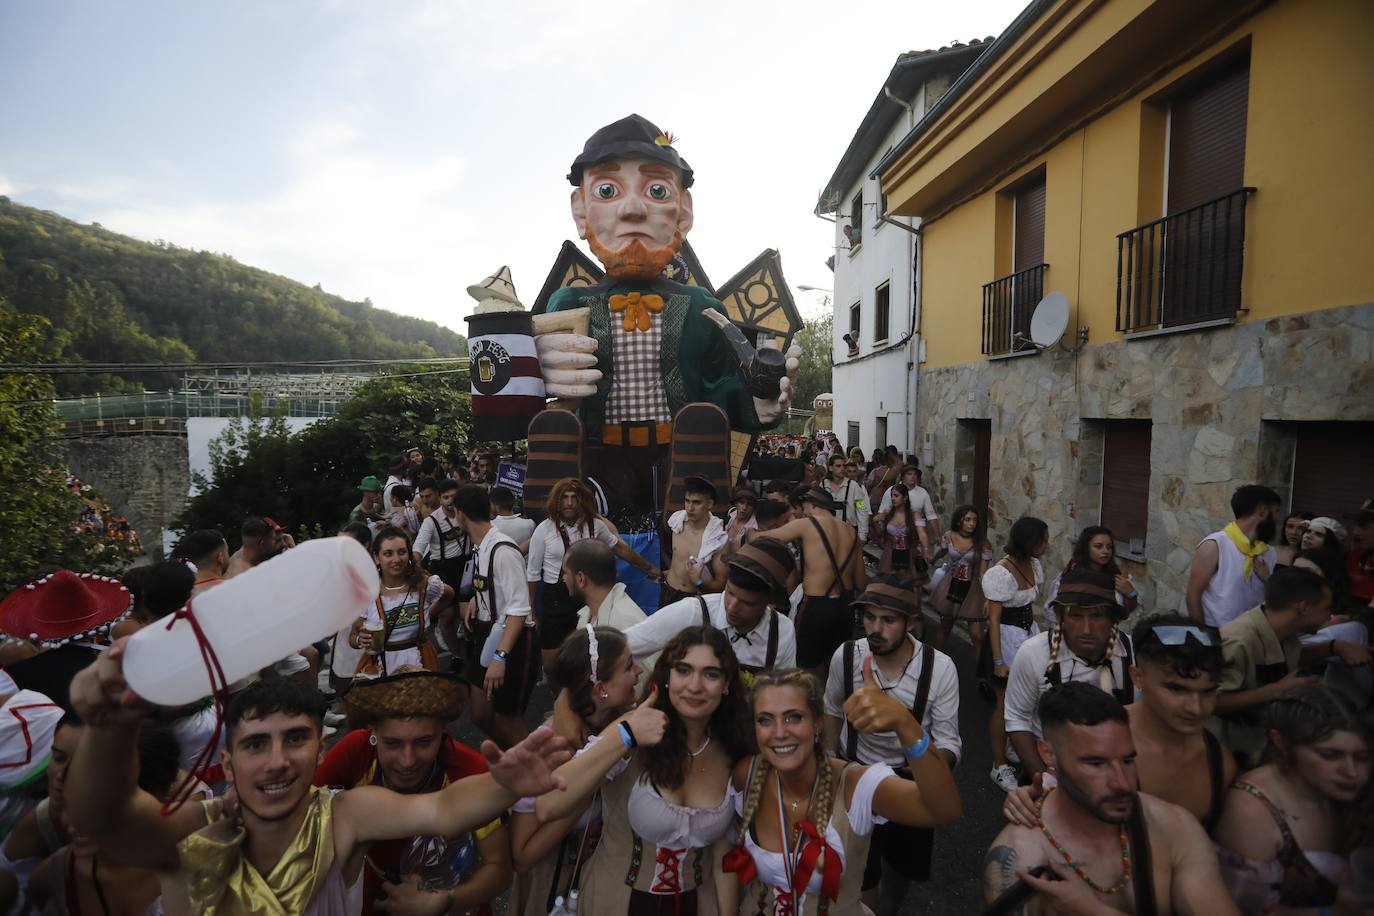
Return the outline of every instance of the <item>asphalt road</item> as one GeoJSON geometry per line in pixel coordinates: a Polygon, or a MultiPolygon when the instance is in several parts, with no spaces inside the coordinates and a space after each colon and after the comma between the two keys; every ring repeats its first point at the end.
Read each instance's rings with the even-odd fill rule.
{"type": "MultiPolygon", "coordinates": [[[[990,780],[991,759],[985,728],[992,705],[977,692],[974,675],[975,661],[971,648],[960,629],[950,641],[946,648],[960,674],[960,726],[963,739],[963,757],[955,775],[964,807],[964,817],[959,823],[936,831],[931,880],[911,886],[900,912],[905,916],[912,914],[953,914],[978,913],[982,907],[980,876],[982,859],[989,844],[1004,824],[1000,813],[1004,795],[990,780]]],[[[551,708],[552,696],[542,683],[535,690],[526,720],[532,729],[542,722],[551,708]]],[[[452,724],[453,735],[474,748],[481,742],[480,734],[466,718],[452,724]]],[[[498,900],[493,907],[498,916],[504,912],[504,900],[498,900]]]]}

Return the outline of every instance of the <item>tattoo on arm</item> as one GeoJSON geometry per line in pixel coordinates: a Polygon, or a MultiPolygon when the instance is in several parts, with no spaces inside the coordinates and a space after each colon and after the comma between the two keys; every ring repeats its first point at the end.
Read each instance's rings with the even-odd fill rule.
{"type": "Polygon", "coordinates": [[[1013,847],[1006,845],[996,845],[989,849],[984,861],[984,890],[985,902],[991,902],[1017,882],[1018,853],[1013,847]]]}

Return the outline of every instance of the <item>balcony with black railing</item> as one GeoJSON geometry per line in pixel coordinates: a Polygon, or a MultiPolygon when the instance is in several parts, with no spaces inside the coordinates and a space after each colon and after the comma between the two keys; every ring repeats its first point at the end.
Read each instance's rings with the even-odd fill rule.
{"type": "Polygon", "coordinates": [[[1044,276],[1048,264],[1041,264],[1017,272],[983,285],[982,342],[982,354],[989,356],[1000,356],[1035,349],[1029,338],[1032,313],[1043,296],[1044,276]]]}
{"type": "Polygon", "coordinates": [[[1116,329],[1130,334],[1232,321],[1242,308],[1241,299],[1246,203],[1254,188],[1247,187],[1118,234],[1116,329]]]}

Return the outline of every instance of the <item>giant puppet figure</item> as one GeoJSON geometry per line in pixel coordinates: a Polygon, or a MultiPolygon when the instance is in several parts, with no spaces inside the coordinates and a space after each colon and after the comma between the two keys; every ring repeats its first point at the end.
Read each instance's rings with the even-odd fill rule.
{"type": "MultiPolygon", "coordinates": [[[[693,171],[673,147],[673,140],[640,115],[630,115],[595,132],[570,167],[571,210],[578,232],[607,270],[604,281],[594,286],[560,288],[548,302],[547,313],[584,308],[590,313],[587,333],[549,333],[536,338],[538,357],[548,396],[576,399],[586,441],[585,467],[605,487],[612,510],[655,507],[666,476],[675,415],[685,406],[704,402],[722,410],[732,430],[753,431],[774,426],[784,416],[792,394],[800,349],[794,346],[786,354],[749,348],[740,332],[721,313],[722,305],[703,288],[675,283],[662,275],[693,225],[693,171]]],[[[718,447],[728,460],[728,428],[718,447]]]]}

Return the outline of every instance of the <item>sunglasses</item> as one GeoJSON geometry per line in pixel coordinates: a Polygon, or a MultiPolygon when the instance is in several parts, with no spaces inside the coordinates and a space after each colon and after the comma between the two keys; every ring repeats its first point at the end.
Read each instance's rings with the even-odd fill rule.
{"type": "Polygon", "coordinates": [[[1185,644],[1187,639],[1191,637],[1203,645],[1211,647],[1220,647],[1220,640],[1218,635],[1200,627],[1189,625],[1160,625],[1151,628],[1155,636],[1165,646],[1180,646],[1185,644]]]}

